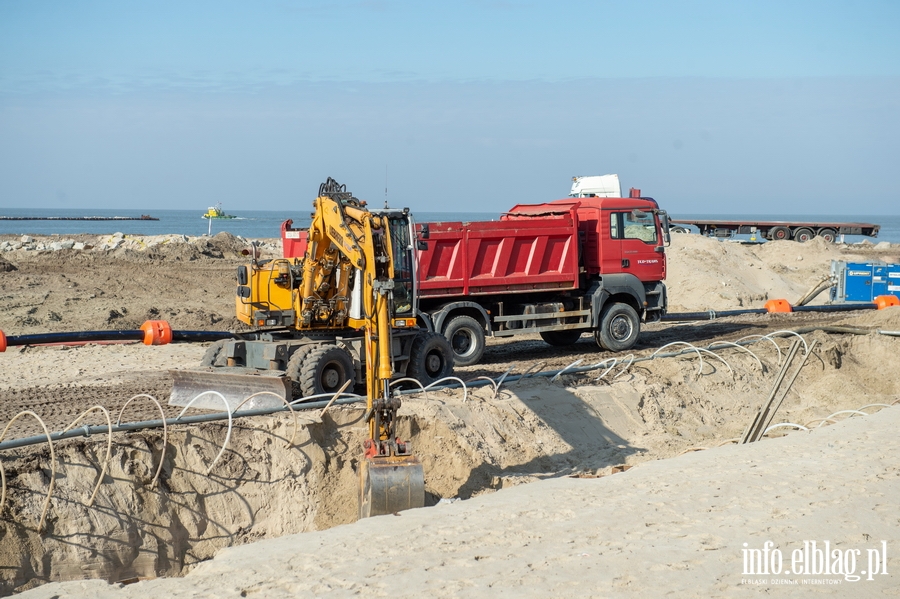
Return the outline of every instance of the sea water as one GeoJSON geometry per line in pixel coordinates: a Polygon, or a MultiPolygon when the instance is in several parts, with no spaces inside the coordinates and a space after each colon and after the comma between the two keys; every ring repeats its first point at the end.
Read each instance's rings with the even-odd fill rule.
{"type": "MultiPolygon", "coordinates": [[[[0,208],[0,216],[19,217],[139,217],[144,213],[160,220],[72,221],[43,220],[13,221],[0,220],[0,235],[70,235],[81,234],[104,235],[119,232],[130,235],[182,234],[192,236],[218,233],[223,231],[246,238],[279,238],[283,221],[292,219],[294,228],[308,227],[310,220],[310,211],[248,211],[244,210],[226,211],[238,218],[203,220],[201,211],[173,210],[82,209],[54,209],[0,208]]],[[[855,217],[828,215],[732,215],[710,214],[694,215],[672,215],[673,220],[742,220],[808,222],[866,222],[880,225],[879,237],[846,236],[845,242],[856,243],[865,239],[874,243],[881,241],[900,243],[900,215],[867,216],[855,217]]],[[[416,222],[498,220],[500,212],[416,212],[416,222]]],[[[737,236],[742,240],[750,236],[737,236]]]]}

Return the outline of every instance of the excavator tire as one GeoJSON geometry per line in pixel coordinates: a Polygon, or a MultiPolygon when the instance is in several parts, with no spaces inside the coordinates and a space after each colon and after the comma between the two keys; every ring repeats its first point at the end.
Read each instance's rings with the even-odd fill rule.
{"type": "Polygon", "coordinates": [[[209,346],[201,359],[200,364],[201,368],[217,367],[226,365],[226,357],[222,351],[227,340],[219,340],[214,342],[209,346]]]}
{"type": "Polygon", "coordinates": [[[292,397],[296,398],[304,396],[301,389],[301,372],[304,360],[312,350],[319,346],[313,344],[304,345],[297,349],[291,356],[286,367],[285,374],[291,382],[292,388],[292,397]]]}
{"type": "Polygon", "coordinates": [[[355,373],[352,359],[348,352],[338,346],[325,344],[317,346],[306,354],[302,361],[299,378],[301,397],[307,397],[313,395],[338,392],[347,380],[353,380],[355,373]]]}
{"type": "Polygon", "coordinates": [[[419,381],[425,386],[452,374],[454,363],[453,352],[447,340],[440,334],[423,330],[419,332],[411,347],[410,358],[407,375],[419,381]]]}

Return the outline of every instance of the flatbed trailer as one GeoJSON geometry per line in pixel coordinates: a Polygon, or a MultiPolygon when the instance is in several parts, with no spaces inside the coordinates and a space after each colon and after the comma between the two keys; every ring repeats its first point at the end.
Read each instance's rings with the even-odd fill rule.
{"type": "Polygon", "coordinates": [[[829,222],[811,221],[807,222],[789,221],[722,220],[721,220],[671,219],[671,231],[677,233],[688,233],[687,225],[697,227],[700,233],[711,237],[731,237],[737,234],[757,235],[762,238],[770,240],[792,240],[800,242],[806,242],[817,236],[831,242],[837,241],[839,235],[857,235],[876,237],[880,229],[880,225],[869,223],[847,222],[829,222]]]}

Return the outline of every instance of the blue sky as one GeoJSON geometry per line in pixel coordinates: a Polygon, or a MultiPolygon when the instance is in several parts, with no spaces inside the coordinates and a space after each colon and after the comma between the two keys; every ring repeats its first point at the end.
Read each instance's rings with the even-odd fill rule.
{"type": "Polygon", "coordinates": [[[332,175],[360,197],[382,202],[386,170],[390,202],[422,211],[501,211],[518,202],[538,202],[566,196],[572,175],[618,173],[625,187],[639,187],[673,213],[900,214],[900,77],[900,6],[898,2],[763,1],[749,2],[557,1],[363,2],[67,2],[0,0],[0,207],[169,208],[197,209],[221,201],[228,210],[266,209],[307,212],[319,183],[332,175]]]}

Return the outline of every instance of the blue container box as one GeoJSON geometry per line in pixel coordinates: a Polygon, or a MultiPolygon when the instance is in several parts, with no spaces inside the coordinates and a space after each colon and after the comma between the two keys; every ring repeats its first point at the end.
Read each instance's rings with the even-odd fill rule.
{"type": "Polygon", "coordinates": [[[831,273],[838,283],[831,289],[831,301],[839,303],[863,302],[868,303],[873,302],[875,298],[881,295],[893,295],[900,298],[900,264],[887,264],[882,262],[862,263],[851,263],[840,261],[832,261],[831,273]]]}

